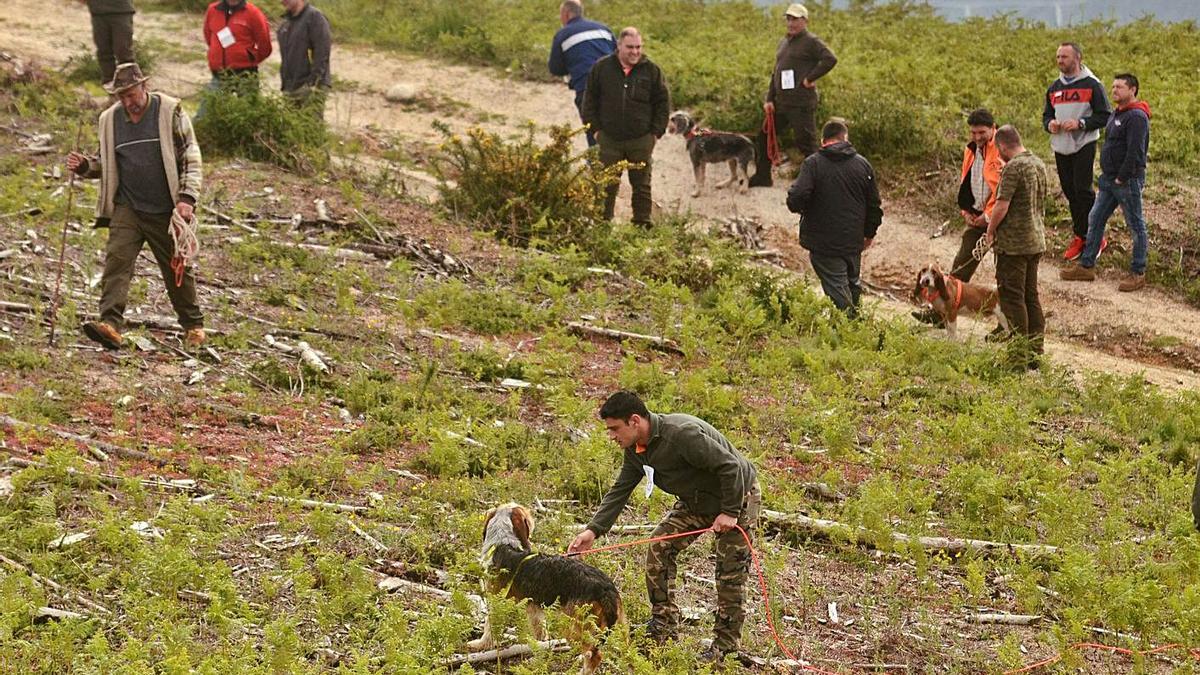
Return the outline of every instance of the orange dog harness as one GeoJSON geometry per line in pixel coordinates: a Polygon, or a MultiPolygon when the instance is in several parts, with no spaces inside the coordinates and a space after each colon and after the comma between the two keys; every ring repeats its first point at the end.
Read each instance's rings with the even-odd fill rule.
{"type": "MultiPolygon", "coordinates": [[[[960,306],[965,283],[952,276],[944,276],[944,280],[952,281],[956,286],[953,304],[949,309],[948,313],[956,312],[960,306]]],[[[932,305],[937,298],[936,288],[925,287],[922,291],[922,296],[925,301],[932,305]]]]}

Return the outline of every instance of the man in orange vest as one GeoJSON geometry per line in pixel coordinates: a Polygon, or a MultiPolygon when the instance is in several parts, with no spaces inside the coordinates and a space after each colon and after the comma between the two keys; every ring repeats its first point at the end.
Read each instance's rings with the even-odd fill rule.
{"type": "MultiPolygon", "coordinates": [[[[965,147],[961,169],[957,203],[966,226],[963,231],[959,250],[950,269],[950,275],[964,282],[969,282],[979,265],[973,254],[978,242],[986,232],[996,200],[997,188],[1004,163],[994,141],[996,127],[993,115],[984,107],[971,112],[967,120],[971,140],[965,147]]],[[[931,308],[913,313],[914,317],[926,323],[939,324],[943,317],[931,308]]]]}

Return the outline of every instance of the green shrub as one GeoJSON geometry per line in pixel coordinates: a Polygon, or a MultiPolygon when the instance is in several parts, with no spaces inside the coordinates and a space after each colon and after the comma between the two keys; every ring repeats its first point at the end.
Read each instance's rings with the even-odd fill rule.
{"type": "MultiPolygon", "coordinates": [[[[260,91],[257,78],[230,81],[217,90],[207,90],[201,94],[201,114],[196,114],[195,125],[198,141],[205,152],[269,162],[294,171],[311,172],[324,167],[328,162],[327,154],[328,134],[323,120],[305,106],[298,106],[281,95],[260,91]]],[[[315,106],[318,99],[312,99],[315,106]]]]}
{"type": "Polygon", "coordinates": [[[495,233],[507,242],[521,246],[532,246],[545,243],[556,246],[580,240],[600,217],[605,186],[618,180],[627,165],[623,162],[605,169],[596,162],[586,162],[575,152],[572,138],[581,131],[564,126],[551,127],[549,144],[540,147],[535,141],[532,126],[519,141],[507,142],[498,135],[475,127],[464,137],[452,134],[446,126],[438,125],[446,140],[434,166],[440,182],[439,189],[444,207],[451,213],[495,233]]]}
{"type": "MultiPolygon", "coordinates": [[[[100,67],[94,52],[88,51],[78,53],[69,57],[63,65],[62,70],[68,82],[77,83],[100,82],[102,77],[100,67]]],[[[159,49],[162,43],[154,40],[145,41],[135,40],[134,45],[134,51],[135,59],[143,73],[151,76],[155,75],[155,67],[159,60],[159,49]]]]}

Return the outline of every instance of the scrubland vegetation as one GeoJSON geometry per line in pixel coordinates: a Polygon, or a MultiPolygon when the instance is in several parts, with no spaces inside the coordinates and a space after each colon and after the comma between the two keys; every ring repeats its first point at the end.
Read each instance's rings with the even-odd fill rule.
{"type": "MultiPolygon", "coordinates": [[[[75,345],[105,237],[86,229],[94,187],[79,188],[57,348],[47,350],[44,322],[66,202],[49,157],[19,155],[19,137],[0,137],[0,215],[0,248],[21,253],[0,259],[3,296],[32,310],[0,314],[0,412],[5,418],[2,452],[37,464],[8,462],[0,471],[0,555],[24,568],[0,570],[0,672],[435,673],[476,634],[481,513],[499,501],[542,502],[534,545],[557,552],[589,517],[611,480],[620,457],[594,416],[601,399],[617,387],[641,392],[654,410],[692,412],[723,430],[760,467],[766,508],[834,520],[863,530],[827,538],[777,524],[764,526],[758,541],[784,641],[821,669],[852,673],[871,663],[907,664],[911,672],[1000,673],[1091,640],[1138,648],[1174,643],[1200,646],[1200,543],[1186,510],[1200,428],[1197,393],[1165,394],[1137,379],[1095,375],[1079,380],[1052,364],[1032,376],[1010,371],[1001,348],[936,340],[870,309],[862,320],[848,321],[800,279],[680,220],[664,220],[649,230],[597,222],[594,196],[607,176],[580,169],[557,128],[548,144],[479,134],[447,140],[440,154],[445,179],[490,176],[492,184],[442,182],[440,211],[402,195],[385,162],[331,162],[315,179],[242,158],[236,146],[206,154],[209,190],[226,216],[205,232],[200,284],[217,354],[185,361],[169,331],[135,326],[152,347],[107,355],[75,345]],[[894,533],[961,537],[1058,547],[1051,556],[943,554],[894,543],[894,533]],[[568,321],[666,337],[680,353],[578,335],[568,321]],[[325,372],[271,347],[265,335],[292,343],[305,339],[332,366],[325,372]],[[975,626],[964,619],[985,610],[1042,616],[1031,627],[975,626]],[[327,201],[338,222],[304,226],[274,216],[307,210],[316,196],[327,201]],[[110,447],[105,462],[51,429],[90,434],[110,447]],[[379,590],[380,574],[426,585],[450,594],[379,590]],[[420,239],[466,266],[410,254],[420,239]],[[84,617],[46,620],[41,607],[69,608],[84,617]],[[826,622],[828,602],[839,602],[843,624],[826,622]],[[306,508],[298,498],[356,508],[306,508]],[[816,482],[832,499],[813,498],[816,482]]],[[[918,8],[865,8],[819,15],[815,27],[845,58],[826,86],[825,107],[857,120],[867,150],[910,168],[945,160],[960,141],[961,112],[981,103],[1032,125],[1030,106],[1052,73],[1048,45],[1066,34],[1004,21],[943,25],[918,8]],[[960,52],[996,36],[995,99],[981,100],[960,52]]],[[[730,129],[751,125],[779,25],[743,2],[706,6],[674,1],[595,3],[596,18],[645,28],[652,56],[670,70],[678,99],[730,129]]],[[[416,45],[538,76],[553,27],[553,8],[522,0],[477,5],[376,1],[368,17],[360,2],[325,0],[340,37],[411,49],[416,45]]],[[[712,589],[691,578],[681,583],[681,603],[694,614],[679,644],[645,653],[621,630],[606,647],[607,672],[686,673],[711,626],[712,589]]],[[[63,155],[81,118],[79,90],[52,74],[34,84],[9,83],[0,93],[0,109],[15,122],[49,132],[63,155]]],[[[1118,68],[1109,46],[1146,34],[1134,56],[1164,79],[1187,61],[1154,60],[1164,44],[1195,51],[1194,28],[1087,26],[1097,71],[1118,68]]],[[[1140,659],[1067,651],[1054,672],[1194,672],[1187,651],[1140,659]]],[[[639,549],[590,558],[618,581],[633,625],[648,618],[639,549]]],[[[1163,162],[1181,172],[1194,168],[1197,127],[1164,126],[1163,162]]],[[[136,278],[130,304],[136,319],[169,312],[155,270],[136,278]]],[[[548,674],[574,669],[570,654],[544,652],[491,670],[548,674]]],[[[654,523],[672,504],[660,491],[633,498],[621,524],[654,523]]],[[[745,630],[745,651],[778,658],[757,603],[745,630]]],[[[497,601],[496,621],[529,640],[518,607],[497,601]]],[[[1163,116],[1197,107],[1190,87],[1163,99],[1163,116]]],[[[686,553],[683,567],[711,577],[706,546],[686,553]]]]}

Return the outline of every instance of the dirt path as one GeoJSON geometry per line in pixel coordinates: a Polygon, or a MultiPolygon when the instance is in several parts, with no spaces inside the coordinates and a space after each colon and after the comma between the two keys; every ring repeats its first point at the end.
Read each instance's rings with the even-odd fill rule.
{"type": "MultiPolygon", "coordinates": [[[[475,68],[358,47],[335,47],[333,62],[335,77],[354,84],[353,91],[332,95],[326,117],[335,127],[348,132],[375,126],[411,144],[426,145],[439,141],[431,123],[441,121],[459,131],[478,124],[507,134],[519,134],[530,120],[538,126],[578,122],[569,91],[561,85],[502,80],[475,68]],[[382,94],[398,82],[412,83],[423,93],[421,104],[403,106],[387,102],[382,94]]],[[[1048,350],[1053,358],[1079,373],[1092,370],[1121,374],[1143,373],[1148,380],[1170,389],[1200,387],[1200,370],[1192,359],[1172,358],[1179,352],[1200,353],[1200,312],[1153,289],[1127,295],[1116,290],[1116,280],[1108,278],[1089,284],[1061,282],[1053,260],[1042,263],[1040,287],[1045,308],[1054,314],[1049,321],[1048,350]],[[1161,349],[1121,344],[1123,339],[1168,346],[1161,349]]],[[[724,178],[722,167],[710,171],[708,188],[699,198],[692,198],[693,181],[682,138],[668,135],[657,148],[653,170],[654,195],[661,210],[716,219],[742,215],[793,233],[795,218],[784,206],[787,180],[741,195],[731,190],[714,190],[711,185],[724,178]]],[[[8,10],[0,21],[0,49],[56,65],[72,54],[91,49],[88,14],[79,3],[51,0],[50,8],[35,0],[5,0],[8,10]]],[[[948,266],[957,247],[958,231],[951,227],[944,237],[930,238],[933,227],[927,220],[895,209],[885,202],[885,221],[875,246],[864,255],[864,277],[880,287],[906,287],[919,266],[934,259],[948,266]]],[[[157,86],[177,94],[191,94],[208,81],[198,17],[144,11],[136,16],[138,38],[165,42],[155,73],[157,86]]],[[[274,54],[265,69],[267,86],[278,86],[278,55],[274,54]]],[[[882,298],[881,305],[888,312],[905,313],[911,308],[899,302],[882,298]]],[[[976,277],[981,280],[993,279],[994,265],[989,257],[976,277]]],[[[805,266],[803,254],[787,256],[790,268],[805,266]]],[[[628,209],[628,186],[623,184],[619,210],[628,209]]],[[[975,340],[988,328],[978,323],[967,333],[975,340]]]]}

